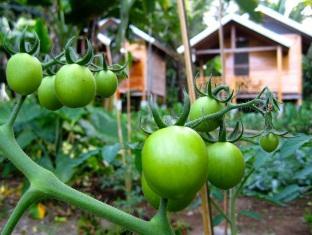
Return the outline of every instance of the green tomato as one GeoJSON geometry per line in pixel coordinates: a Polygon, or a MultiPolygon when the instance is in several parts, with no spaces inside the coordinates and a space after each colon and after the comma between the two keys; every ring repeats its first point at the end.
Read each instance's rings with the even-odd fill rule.
{"type": "Polygon", "coordinates": [[[104,71],[105,70],[101,71],[95,75],[96,85],[96,91],[97,95],[101,96],[106,98],[112,96],[115,92],[117,88],[118,84],[118,80],[116,74],[110,70],[104,71]]]}
{"type": "Polygon", "coordinates": [[[50,110],[54,111],[62,107],[63,106],[61,102],[58,99],[55,93],[55,76],[48,76],[43,79],[38,89],[38,97],[40,105],[50,110]]]}
{"type": "Polygon", "coordinates": [[[170,126],[156,131],[147,138],[144,144],[142,152],[142,167],[145,178],[152,190],[163,198],[174,199],[184,198],[188,195],[194,195],[201,187],[207,179],[207,150],[204,142],[198,133],[188,127],[174,126],[170,126]]]}
{"type": "Polygon", "coordinates": [[[277,148],[279,144],[279,136],[276,135],[272,133],[270,133],[266,135],[260,137],[260,145],[264,151],[265,150],[267,152],[272,152],[277,149],[277,148]]]}
{"type": "Polygon", "coordinates": [[[62,104],[69,107],[74,108],[82,107],[88,104],[94,99],[96,91],[96,85],[94,77],[90,70],[86,67],[76,64],[69,64],[64,66],[56,73],[55,88],[56,94],[58,98],[62,104]]]}
{"type": "Polygon", "coordinates": [[[21,95],[28,95],[32,93],[37,90],[41,82],[42,78],[42,67],[40,61],[36,58],[28,54],[24,53],[17,53],[10,58],[7,64],[6,71],[6,75],[8,84],[11,89],[21,95]]]}
{"type": "MultiPolygon", "coordinates": [[[[215,113],[220,111],[224,108],[223,104],[207,96],[206,96],[196,99],[195,101],[191,106],[190,112],[189,114],[189,118],[191,121],[197,119],[198,119],[206,115],[215,113]]],[[[196,130],[201,131],[208,132],[214,130],[218,127],[220,123],[220,119],[212,119],[214,120],[210,120],[204,121],[195,128],[196,130]]]]}
{"type": "Polygon", "coordinates": [[[207,146],[208,158],[208,180],[214,185],[219,188],[224,189],[228,189],[233,187],[238,184],[241,180],[244,174],[245,164],[244,160],[243,155],[238,147],[231,143],[227,142],[219,142],[207,146]]]}
{"type": "MultiPolygon", "coordinates": [[[[159,207],[160,201],[160,196],[155,193],[149,186],[146,181],[144,175],[141,176],[141,181],[142,191],[147,201],[156,209],[160,208],[159,207]]],[[[192,195],[190,196],[185,197],[187,198],[183,198],[175,200],[169,199],[168,202],[168,208],[167,206],[168,211],[170,211],[174,212],[182,210],[186,207],[191,203],[195,196],[196,195],[192,195]]]]}

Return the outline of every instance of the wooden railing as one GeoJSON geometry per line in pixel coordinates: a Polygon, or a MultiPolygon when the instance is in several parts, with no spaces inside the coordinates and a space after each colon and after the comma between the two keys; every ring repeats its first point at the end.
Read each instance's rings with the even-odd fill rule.
{"type": "MultiPolygon", "coordinates": [[[[262,80],[256,79],[251,78],[253,77],[247,76],[243,76],[227,77],[224,82],[224,80],[222,77],[218,76],[215,76],[211,77],[211,78],[213,86],[215,83],[216,85],[220,84],[225,83],[229,85],[231,89],[240,90],[240,92],[253,93],[259,92],[265,85],[262,80]]],[[[209,78],[210,77],[203,77],[205,78],[201,78],[197,79],[197,85],[200,87],[204,87],[207,82],[209,78]]]]}

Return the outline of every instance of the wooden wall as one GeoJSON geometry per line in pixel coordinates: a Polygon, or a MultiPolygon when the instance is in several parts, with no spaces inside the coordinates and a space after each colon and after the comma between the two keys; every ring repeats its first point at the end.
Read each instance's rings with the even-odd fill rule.
{"type": "Polygon", "coordinates": [[[118,89],[119,93],[126,93],[128,89],[128,82],[129,82],[130,90],[133,92],[137,92],[137,94],[142,96],[142,99],[144,99],[148,90],[153,94],[164,97],[166,96],[166,64],[164,56],[162,52],[153,47],[149,56],[148,47],[143,40],[140,42],[133,43],[131,44],[127,43],[127,50],[132,53],[133,60],[132,66],[129,72],[129,81],[126,80],[122,81],[119,85],[118,89]]]}
{"type": "MultiPolygon", "coordinates": [[[[248,87],[245,86],[245,90],[240,89],[243,92],[258,92],[262,87],[267,86],[273,91],[278,92],[279,87],[277,63],[277,51],[266,51],[262,52],[249,52],[249,77],[234,77],[234,58],[233,54],[229,53],[226,54],[226,82],[234,88],[240,85],[238,81],[245,79],[248,83],[248,87]]],[[[301,35],[290,34],[288,35],[283,35],[293,42],[293,43],[289,50],[283,52],[282,60],[281,85],[282,93],[302,93],[302,71],[301,66],[302,62],[301,43],[301,35]]],[[[250,47],[263,46],[258,40],[249,39],[250,47]]],[[[225,47],[230,48],[230,39],[225,39],[225,47]]]]}

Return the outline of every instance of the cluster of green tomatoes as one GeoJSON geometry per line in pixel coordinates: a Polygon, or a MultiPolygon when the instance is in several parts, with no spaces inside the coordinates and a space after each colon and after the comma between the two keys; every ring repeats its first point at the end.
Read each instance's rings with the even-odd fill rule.
{"type": "MultiPolygon", "coordinates": [[[[205,143],[200,133],[206,133],[216,130],[220,125],[221,120],[218,118],[202,122],[193,129],[185,126],[180,126],[176,125],[164,127],[152,133],[145,141],[142,152],[142,172],[141,183],[143,192],[146,198],[154,208],[158,208],[160,203],[160,198],[168,199],[168,211],[178,211],[188,206],[202,186],[208,181],[215,186],[221,189],[226,190],[236,186],[243,179],[245,168],[245,163],[243,155],[241,151],[235,144],[225,140],[212,143],[205,143]]],[[[224,104],[207,96],[198,98],[191,106],[188,117],[190,121],[200,119],[205,115],[213,114],[219,112],[226,107],[224,104]]],[[[279,137],[271,133],[262,136],[260,139],[260,144],[265,151],[270,152],[275,150],[279,143],[279,137]]]]}
{"type": "Polygon", "coordinates": [[[72,108],[84,107],[92,101],[96,95],[103,97],[109,97],[113,95],[117,89],[118,81],[116,74],[109,70],[103,70],[93,75],[89,68],[85,66],[73,63],[64,65],[59,69],[55,75],[43,77],[43,70],[40,61],[35,57],[26,53],[17,53],[10,58],[7,64],[6,71],[7,82],[10,88],[17,93],[24,96],[37,92],[40,105],[50,110],[54,111],[64,106],[72,108]]]}

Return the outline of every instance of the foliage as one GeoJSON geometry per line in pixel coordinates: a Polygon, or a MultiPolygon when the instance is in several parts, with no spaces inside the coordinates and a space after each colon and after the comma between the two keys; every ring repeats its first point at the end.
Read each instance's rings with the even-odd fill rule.
{"type": "MultiPolygon", "coordinates": [[[[295,105],[290,103],[285,103],[282,108],[281,112],[275,115],[273,121],[277,129],[282,130],[286,130],[292,133],[299,133],[312,134],[312,121],[310,117],[312,110],[312,103],[307,101],[300,106],[295,105]]],[[[253,112],[249,109],[245,109],[243,114],[239,113],[234,113],[231,117],[232,121],[232,125],[234,125],[234,121],[240,119],[242,120],[246,128],[246,129],[259,130],[265,125],[259,114],[253,112]]]]}
{"type": "MultiPolygon", "coordinates": [[[[63,108],[57,112],[49,112],[39,106],[33,96],[33,98],[26,102],[21,112],[16,124],[16,133],[17,141],[25,151],[29,152],[32,157],[41,165],[48,169],[52,170],[65,182],[69,182],[75,175],[79,171],[79,167],[83,168],[88,167],[92,158],[97,163],[97,172],[103,172],[105,168],[109,167],[117,157],[121,146],[118,143],[117,130],[117,124],[113,114],[107,112],[103,109],[98,107],[88,107],[84,109],[73,109],[63,108]],[[59,150],[56,150],[59,141],[64,141],[59,150]]],[[[1,102],[0,109],[1,116],[0,123],[4,123],[8,117],[10,108],[12,107],[12,102],[1,102]]],[[[1,167],[2,177],[11,175],[13,169],[11,163],[5,162],[1,167]]],[[[127,133],[124,121],[123,127],[124,139],[127,133]]]]}
{"type": "Polygon", "coordinates": [[[246,160],[250,167],[254,167],[255,171],[248,180],[244,188],[244,193],[249,196],[255,196],[278,204],[282,204],[295,199],[311,190],[312,180],[312,161],[311,157],[312,149],[312,137],[304,134],[297,134],[297,135],[283,139],[279,149],[272,153],[267,153],[261,149],[259,145],[252,146],[248,145],[242,147],[246,160]]]}

